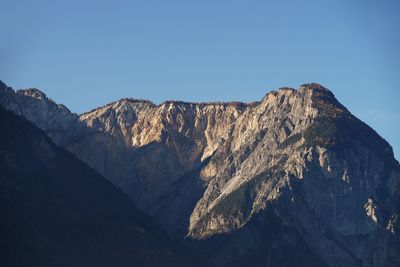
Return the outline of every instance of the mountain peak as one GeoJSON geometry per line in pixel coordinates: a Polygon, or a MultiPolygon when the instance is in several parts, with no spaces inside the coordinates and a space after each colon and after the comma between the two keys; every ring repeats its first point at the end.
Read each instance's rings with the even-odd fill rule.
{"type": "Polygon", "coordinates": [[[25,89],[17,90],[17,93],[20,94],[27,96],[29,96],[38,99],[46,100],[50,100],[46,95],[45,93],[40,90],[36,88],[28,88],[30,89],[25,89]]]}
{"type": "Polygon", "coordinates": [[[1,79],[0,81],[0,90],[4,90],[6,92],[10,93],[14,93],[14,90],[10,87],[6,85],[8,84],[5,84],[1,79]]]}
{"type": "Polygon", "coordinates": [[[0,88],[8,88],[8,87],[1,79],[0,82],[0,88]]]}
{"type": "MultiPolygon", "coordinates": [[[[354,116],[337,100],[332,92],[318,83],[307,83],[296,89],[284,87],[267,94],[262,101],[237,107],[227,106],[229,102],[194,103],[178,101],[169,101],[156,105],[147,100],[121,99],[74,119],[59,112],[44,112],[52,105],[44,105],[46,109],[38,108],[43,100],[17,95],[0,94],[0,101],[10,109],[17,107],[20,113],[43,129],[60,144],[121,188],[140,208],[149,213],[172,236],[198,243],[201,250],[211,248],[209,259],[217,266],[230,266],[230,262],[240,261],[253,266],[260,266],[247,262],[255,255],[261,263],[263,255],[283,255],[271,266],[398,266],[385,264],[400,261],[399,232],[400,166],[394,158],[390,145],[369,127],[354,116]],[[287,264],[287,258],[293,259],[293,251],[303,260],[305,255],[324,262],[287,264]],[[389,252],[369,257],[382,249],[389,252]],[[214,240],[220,240],[218,248],[214,240]]],[[[40,92],[31,89],[27,94],[40,96],[40,92]]]]}
{"type": "Polygon", "coordinates": [[[334,99],[334,95],[330,90],[323,86],[317,83],[305,83],[307,84],[303,84],[299,87],[298,92],[302,94],[306,93],[307,91],[311,91],[312,96],[324,96],[333,97],[334,99]]]}
{"type": "Polygon", "coordinates": [[[302,84],[299,89],[303,88],[308,90],[312,90],[325,91],[329,92],[331,91],[320,84],[316,83],[304,83],[306,84],[302,84]]]}
{"type": "Polygon", "coordinates": [[[270,101],[275,102],[277,98],[280,99],[289,98],[299,96],[303,96],[307,98],[310,98],[314,100],[322,97],[328,99],[335,99],[335,98],[332,92],[323,86],[317,83],[307,83],[302,85],[297,89],[286,86],[278,88],[277,90],[272,90],[267,93],[264,97],[261,102],[270,101]]]}

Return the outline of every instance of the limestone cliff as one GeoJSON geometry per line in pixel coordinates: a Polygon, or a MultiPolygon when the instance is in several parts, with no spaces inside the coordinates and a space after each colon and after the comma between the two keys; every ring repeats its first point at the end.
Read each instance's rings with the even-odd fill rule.
{"type": "Polygon", "coordinates": [[[45,130],[58,142],[124,190],[138,206],[152,215],[173,237],[184,238],[187,245],[201,251],[217,265],[248,264],[250,258],[253,266],[295,266],[299,263],[308,266],[398,266],[400,262],[398,223],[400,204],[400,165],[394,158],[391,146],[372,129],[355,117],[337,101],[332,92],[317,84],[305,84],[298,89],[284,88],[268,93],[261,101],[249,104],[241,103],[191,103],[170,101],[157,105],[145,100],[123,99],[83,114],[78,117],[46,98],[45,103],[28,90],[15,92],[4,86],[0,91],[0,103],[26,117],[45,130]],[[55,118],[44,123],[41,118],[55,118]]]}

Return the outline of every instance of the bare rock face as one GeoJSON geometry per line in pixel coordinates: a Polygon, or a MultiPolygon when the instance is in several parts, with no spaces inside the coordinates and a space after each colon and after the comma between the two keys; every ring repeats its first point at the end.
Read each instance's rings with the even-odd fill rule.
{"type": "MultiPolygon", "coordinates": [[[[104,133],[113,138],[116,143],[125,145],[121,148],[116,149],[111,147],[105,150],[115,149],[115,157],[105,157],[113,162],[110,168],[103,173],[123,189],[138,205],[157,218],[171,234],[182,236],[186,234],[190,214],[209,181],[217,170],[216,166],[206,164],[214,153],[229,140],[233,130],[235,120],[249,107],[244,103],[222,103],[200,104],[180,102],[166,102],[157,106],[147,101],[128,99],[124,99],[87,113],[81,115],[80,120],[86,124],[88,128],[104,133]],[[115,168],[115,164],[123,162],[123,166],[115,168]],[[186,195],[178,198],[177,195],[186,195]]],[[[92,136],[73,145],[68,148],[88,163],[90,157],[97,157],[97,153],[90,153],[84,158],[79,150],[94,146],[92,136]]],[[[91,165],[96,168],[97,163],[103,163],[104,159],[96,160],[91,165]]]]}
{"type": "Polygon", "coordinates": [[[44,93],[37,89],[33,89],[19,90],[15,92],[0,81],[0,103],[1,103],[10,110],[19,115],[24,117],[46,131],[56,144],[63,145],[72,140],[74,136],[78,135],[82,130],[80,126],[79,117],[75,114],[71,113],[68,108],[61,104],[57,104],[46,96],[44,93]]]}
{"type": "Polygon", "coordinates": [[[0,102],[8,108],[26,117],[48,132],[50,136],[124,190],[137,205],[149,213],[173,236],[185,239],[185,244],[201,252],[218,266],[250,264],[254,266],[398,266],[400,262],[400,235],[398,231],[398,218],[400,211],[400,165],[394,158],[391,146],[368,126],[356,118],[336,100],[332,92],[317,84],[305,84],[298,89],[284,88],[268,93],[261,101],[249,104],[239,103],[191,103],[170,101],[157,105],[145,100],[124,99],[80,115],[78,119],[67,110],[44,97],[41,92],[15,91],[4,86],[0,91],[0,102]]]}

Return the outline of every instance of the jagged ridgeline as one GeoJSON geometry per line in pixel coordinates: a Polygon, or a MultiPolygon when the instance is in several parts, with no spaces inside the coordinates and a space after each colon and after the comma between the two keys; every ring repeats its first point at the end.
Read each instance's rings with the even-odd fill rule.
{"type": "Polygon", "coordinates": [[[283,88],[269,93],[260,101],[249,104],[237,102],[223,103],[194,103],[170,101],[157,105],[145,100],[123,99],[79,115],[70,112],[67,108],[52,101],[41,91],[33,89],[15,91],[3,84],[0,90],[0,102],[8,109],[28,119],[45,131],[54,142],[66,149],[121,189],[140,208],[150,215],[172,237],[216,266],[346,266],[400,266],[398,222],[400,202],[400,167],[394,157],[391,146],[372,129],[354,116],[335,98],[332,92],[317,84],[304,84],[299,89],[283,88]]]}
{"type": "Polygon", "coordinates": [[[54,144],[46,134],[24,118],[0,107],[0,244],[1,266],[186,266],[195,264],[182,251],[144,212],[138,210],[132,202],[116,187],[70,153],[54,144]]]}

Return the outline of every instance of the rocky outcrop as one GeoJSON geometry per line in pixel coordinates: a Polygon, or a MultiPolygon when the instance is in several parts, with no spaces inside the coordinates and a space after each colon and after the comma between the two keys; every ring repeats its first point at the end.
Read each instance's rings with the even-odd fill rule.
{"type": "Polygon", "coordinates": [[[71,113],[68,108],[61,104],[57,104],[46,96],[44,93],[37,89],[31,89],[15,91],[0,81],[0,103],[15,113],[24,117],[35,124],[46,132],[53,140],[56,144],[65,145],[83,130],[80,125],[81,125],[78,115],[71,113]]]}
{"type": "MultiPolygon", "coordinates": [[[[243,264],[242,260],[252,258],[254,266],[293,266],[305,260],[304,266],[398,266],[400,259],[398,221],[400,202],[400,168],[389,144],[372,129],[356,118],[336,100],[332,92],[317,84],[305,84],[298,89],[284,88],[268,93],[261,101],[249,104],[239,103],[192,103],[169,101],[158,105],[142,100],[124,99],[80,115],[71,137],[65,135],[65,147],[124,190],[140,207],[149,213],[173,236],[185,238],[187,245],[201,251],[217,265],[243,264]],[[293,262],[286,256],[291,255],[293,262]]],[[[8,89],[0,91],[0,101],[10,109],[31,114],[38,112],[18,100],[4,101],[4,91],[18,99],[23,96],[8,89]]]]}

